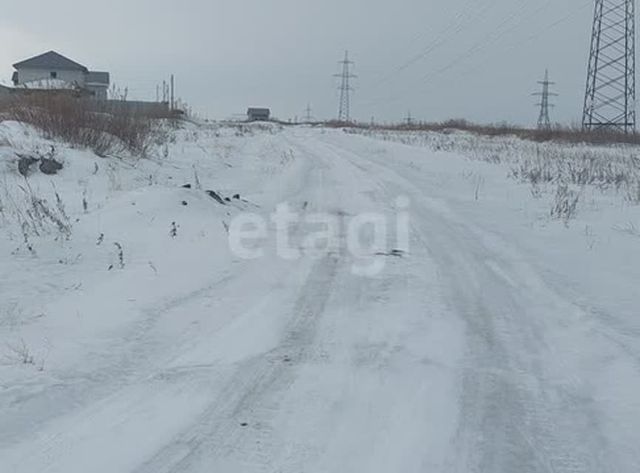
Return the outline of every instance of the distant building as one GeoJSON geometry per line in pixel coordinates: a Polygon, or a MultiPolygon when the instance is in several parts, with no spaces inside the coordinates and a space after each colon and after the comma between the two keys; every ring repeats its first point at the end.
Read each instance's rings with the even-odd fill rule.
{"type": "Polygon", "coordinates": [[[266,108],[249,108],[247,112],[247,117],[249,122],[258,121],[270,121],[270,109],[266,108]]]}
{"type": "Polygon", "coordinates": [[[21,88],[46,89],[69,89],[78,88],[88,90],[96,100],[107,100],[110,80],[109,73],[92,71],[83,65],[69,59],[54,51],[49,52],[24,60],[13,65],[16,70],[13,74],[12,79],[14,86],[21,88]]]}

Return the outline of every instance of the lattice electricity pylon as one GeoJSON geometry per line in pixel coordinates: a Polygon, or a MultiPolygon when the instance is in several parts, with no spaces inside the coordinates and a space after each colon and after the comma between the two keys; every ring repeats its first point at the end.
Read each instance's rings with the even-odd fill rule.
{"type": "Polygon", "coordinates": [[[541,92],[534,93],[532,95],[541,97],[541,102],[535,105],[540,106],[540,112],[537,125],[539,130],[543,130],[547,131],[551,129],[551,123],[549,113],[549,109],[555,106],[549,103],[549,97],[556,97],[559,95],[550,91],[550,86],[556,83],[549,81],[549,77],[548,70],[546,70],[544,80],[537,82],[543,86],[541,92]]]}
{"type": "Polygon", "coordinates": [[[342,80],[339,88],[340,92],[340,102],[339,107],[338,120],[342,122],[350,122],[350,115],[351,109],[350,101],[351,92],[354,90],[350,83],[351,79],[357,77],[351,73],[351,67],[355,64],[349,60],[348,51],[345,51],[345,56],[344,60],[339,62],[342,67],[342,73],[334,75],[342,80]]]}
{"type": "Polygon", "coordinates": [[[311,123],[314,119],[312,112],[311,104],[307,104],[307,108],[306,106],[305,111],[304,119],[306,123],[311,123]]]}
{"type": "Polygon", "coordinates": [[[607,130],[633,133],[636,129],[635,78],[635,0],[596,0],[583,115],[583,129],[588,131],[597,130],[607,130]]]}

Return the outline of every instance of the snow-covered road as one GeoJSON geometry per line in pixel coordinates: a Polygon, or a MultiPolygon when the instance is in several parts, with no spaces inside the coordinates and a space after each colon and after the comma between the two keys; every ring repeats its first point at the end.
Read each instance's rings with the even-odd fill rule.
{"type": "MultiPolygon", "coordinates": [[[[12,366],[0,386],[0,472],[102,473],[319,472],[501,472],[640,472],[640,324],[634,287],[640,279],[640,264],[617,269],[613,258],[600,258],[575,269],[546,251],[550,240],[578,259],[588,250],[574,247],[570,230],[562,228],[558,237],[527,225],[520,205],[527,198],[499,167],[402,145],[380,142],[335,131],[295,128],[276,134],[246,138],[242,156],[263,156],[256,162],[230,154],[228,170],[200,163],[198,180],[237,179],[257,215],[269,215],[278,203],[286,202],[302,218],[324,212],[340,222],[339,246],[320,253],[304,246],[307,226],[292,226],[292,238],[303,256],[289,260],[277,254],[275,238],[266,238],[263,257],[247,261],[212,243],[227,240],[223,226],[248,208],[215,214],[212,201],[188,191],[159,186],[126,191],[96,212],[100,228],[124,222],[133,240],[138,226],[153,226],[156,218],[180,223],[179,238],[170,238],[163,229],[141,236],[139,265],[99,275],[91,267],[83,290],[48,299],[47,306],[70,312],[66,319],[32,323],[18,330],[31,341],[54,336],[46,367],[25,377],[12,366]],[[347,252],[347,221],[372,211],[396,223],[398,197],[409,201],[409,251],[401,256],[347,252]],[[613,299],[597,291],[585,273],[596,269],[605,274],[620,272],[618,288],[631,290],[625,300],[613,299]],[[480,199],[464,175],[469,169],[481,176],[486,187],[480,199]],[[353,270],[363,263],[384,263],[382,271],[366,277],[353,270]],[[163,212],[180,199],[188,200],[188,215],[163,212]],[[115,321],[89,320],[114,313],[115,321]]],[[[192,171],[191,157],[169,167],[184,180],[192,171]]],[[[635,253],[627,257],[639,263],[640,245],[635,253]]],[[[89,213],[87,227],[96,228],[89,213]]]]}

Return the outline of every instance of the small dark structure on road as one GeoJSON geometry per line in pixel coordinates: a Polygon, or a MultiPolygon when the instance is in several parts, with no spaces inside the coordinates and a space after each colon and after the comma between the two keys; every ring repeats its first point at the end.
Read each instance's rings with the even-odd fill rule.
{"type": "Polygon", "coordinates": [[[247,118],[249,122],[262,121],[270,121],[270,109],[266,108],[249,108],[247,111],[247,118]]]}

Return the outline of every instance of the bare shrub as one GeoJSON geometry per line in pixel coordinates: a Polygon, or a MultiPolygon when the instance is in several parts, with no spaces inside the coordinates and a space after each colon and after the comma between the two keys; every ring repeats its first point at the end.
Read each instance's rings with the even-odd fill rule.
{"type": "MultiPolygon", "coordinates": [[[[124,248],[121,243],[117,242],[113,242],[116,249],[117,268],[121,269],[125,269],[125,265],[124,248]]],[[[116,264],[110,264],[108,268],[108,270],[110,270],[114,269],[115,265],[116,264]]]]}
{"type": "Polygon", "coordinates": [[[7,203],[7,208],[3,210],[4,217],[7,222],[15,224],[20,230],[24,244],[30,252],[35,253],[31,240],[31,238],[54,234],[57,240],[65,240],[70,238],[72,234],[72,221],[66,212],[64,203],[61,197],[54,188],[55,204],[50,204],[48,200],[39,195],[30,185],[26,179],[23,185],[18,186],[19,192],[15,195],[11,194],[5,190],[4,198],[7,203]]]}
{"type": "Polygon", "coordinates": [[[627,198],[631,203],[636,204],[640,204],[640,179],[639,181],[634,183],[634,185],[630,186],[627,190],[627,198]]]}
{"type": "Polygon", "coordinates": [[[6,114],[9,119],[29,124],[41,130],[48,139],[59,139],[74,145],[91,149],[99,155],[127,150],[137,154],[145,154],[150,145],[154,143],[156,128],[151,117],[126,107],[108,107],[103,111],[98,111],[97,101],[64,94],[36,94],[22,96],[12,101],[7,110],[6,114]]]}
{"type": "Polygon", "coordinates": [[[632,236],[640,238],[640,227],[636,226],[637,225],[632,222],[630,222],[623,226],[618,225],[613,227],[616,231],[632,236]]]}
{"type": "Polygon", "coordinates": [[[23,338],[18,343],[14,344],[8,344],[7,347],[9,351],[7,358],[9,361],[25,365],[35,365],[35,358],[31,352],[23,338]]]}
{"type": "Polygon", "coordinates": [[[577,191],[570,189],[568,185],[564,184],[559,184],[557,188],[555,196],[550,213],[552,218],[559,219],[563,221],[566,225],[575,216],[580,195],[577,191]]]}

